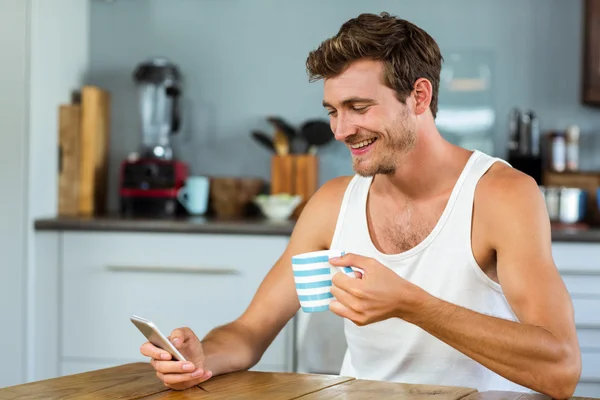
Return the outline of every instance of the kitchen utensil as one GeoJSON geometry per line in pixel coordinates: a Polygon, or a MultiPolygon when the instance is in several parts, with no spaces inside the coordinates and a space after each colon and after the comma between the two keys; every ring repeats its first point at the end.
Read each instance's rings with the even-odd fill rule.
{"type": "Polygon", "coordinates": [[[289,155],[289,140],[285,133],[281,129],[276,129],[274,136],[273,142],[276,154],[281,155],[289,155]]]}
{"type": "Polygon", "coordinates": [[[173,159],[173,152],[170,143],[170,136],[176,133],[180,127],[180,97],[181,93],[180,84],[181,75],[177,67],[165,58],[153,58],[139,65],[134,72],[134,78],[137,85],[142,143],[140,150],[142,158],[156,158],[168,160],[173,159]]]}
{"type": "Polygon", "coordinates": [[[274,153],[275,152],[275,148],[273,142],[273,141],[269,136],[262,132],[258,131],[252,131],[251,135],[254,139],[255,140],[270,151],[274,153]]]}
{"type": "Polygon", "coordinates": [[[290,152],[293,154],[304,154],[308,153],[310,146],[306,138],[300,135],[297,135],[292,138],[292,140],[290,144],[290,152]]]}
{"type": "Polygon", "coordinates": [[[529,155],[530,153],[531,145],[530,140],[531,118],[530,114],[525,112],[520,115],[519,132],[519,155],[529,155]]]}
{"type": "Polygon", "coordinates": [[[321,120],[310,120],[305,122],[302,126],[300,131],[300,135],[305,138],[309,146],[322,146],[334,139],[334,135],[330,127],[329,123],[321,120]]]}
{"type": "Polygon", "coordinates": [[[540,140],[540,122],[538,118],[533,111],[528,111],[529,119],[529,144],[530,146],[529,151],[529,155],[536,157],[540,155],[540,149],[541,145],[540,140]]]}
{"type": "Polygon", "coordinates": [[[561,187],[541,187],[548,213],[551,221],[566,224],[571,224],[583,222],[586,216],[587,191],[579,188],[561,187]]]}
{"type": "Polygon", "coordinates": [[[59,128],[59,147],[58,206],[58,216],[77,216],[79,211],[79,196],[80,174],[81,162],[80,158],[81,146],[81,105],[77,104],[63,104],[59,106],[58,116],[59,128]]]}
{"type": "Polygon", "coordinates": [[[273,125],[275,129],[283,132],[287,137],[289,142],[298,134],[295,128],[280,117],[271,116],[267,117],[267,121],[273,125]]]}
{"type": "Polygon", "coordinates": [[[177,192],[183,186],[188,174],[189,168],[187,164],[175,156],[171,143],[171,136],[179,132],[181,123],[180,113],[181,75],[177,67],[165,58],[153,58],[137,66],[133,74],[138,94],[138,108],[141,142],[136,152],[132,152],[121,164],[119,186],[120,213],[127,216],[162,217],[173,217],[186,214],[185,209],[177,198],[177,192]]]}
{"type": "Polygon", "coordinates": [[[510,111],[508,123],[509,129],[509,152],[513,153],[518,151],[519,145],[519,135],[520,113],[520,109],[514,108],[510,111]]]}
{"type": "Polygon", "coordinates": [[[304,199],[296,211],[295,216],[298,217],[311,196],[317,191],[319,174],[318,173],[318,158],[312,155],[301,154],[303,155],[294,155],[294,172],[293,174],[294,194],[299,195],[304,199]]]}
{"type": "Polygon", "coordinates": [[[107,200],[109,173],[109,155],[111,132],[111,94],[104,89],[94,86],[84,86],[81,92],[81,121],[79,165],[80,176],[79,181],[79,206],[78,215],[82,216],[101,215],[105,214],[108,207],[107,200]]]}
{"type": "Polygon", "coordinates": [[[294,194],[294,181],[293,177],[294,171],[294,164],[295,156],[291,155],[274,155],[271,160],[271,169],[270,184],[271,194],[294,194]]]}

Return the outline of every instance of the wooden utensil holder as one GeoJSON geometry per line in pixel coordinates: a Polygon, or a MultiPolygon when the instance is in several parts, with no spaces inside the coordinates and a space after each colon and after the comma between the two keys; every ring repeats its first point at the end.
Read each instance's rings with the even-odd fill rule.
{"type": "Polygon", "coordinates": [[[271,194],[279,194],[286,193],[292,195],[298,195],[302,196],[302,201],[293,214],[293,218],[297,219],[305,205],[318,188],[318,158],[314,155],[299,154],[297,155],[276,155],[272,157],[271,164],[271,194]]]}

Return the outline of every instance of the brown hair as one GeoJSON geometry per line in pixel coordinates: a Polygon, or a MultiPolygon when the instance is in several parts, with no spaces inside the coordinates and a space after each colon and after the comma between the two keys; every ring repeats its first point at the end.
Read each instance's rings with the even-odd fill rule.
{"type": "Polygon", "coordinates": [[[384,12],[379,15],[371,14],[362,14],[345,22],[335,36],[322,42],[320,46],[309,54],[306,63],[307,71],[311,81],[334,77],[343,72],[351,63],[360,59],[383,60],[385,70],[382,83],[396,91],[398,99],[404,103],[407,97],[414,88],[415,81],[420,78],[426,78],[431,82],[433,91],[430,108],[435,119],[437,112],[438,92],[441,66],[443,58],[435,40],[422,29],[407,21],[384,12]]]}

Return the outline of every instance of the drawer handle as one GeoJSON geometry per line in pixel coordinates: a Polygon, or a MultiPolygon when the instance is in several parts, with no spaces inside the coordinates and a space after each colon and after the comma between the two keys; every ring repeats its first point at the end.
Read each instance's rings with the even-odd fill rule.
{"type": "Polygon", "coordinates": [[[596,330],[600,330],[600,324],[594,323],[575,323],[576,329],[596,330]]]}
{"type": "Polygon", "coordinates": [[[191,267],[169,266],[147,266],[125,265],[108,265],[107,269],[118,272],[143,272],[166,273],[184,273],[210,275],[236,275],[240,273],[238,270],[230,268],[206,267],[191,267]]]}
{"type": "Polygon", "coordinates": [[[579,270],[577,269],[567,270],[563,270],[559,268],[559,272],[561,275],[565,275],[567,276],[571,275],[576,276],[583,276],[587,275],[592,276],[600,276],[600,269],[596,270],[587,270],[583,269],[579,270]]]}

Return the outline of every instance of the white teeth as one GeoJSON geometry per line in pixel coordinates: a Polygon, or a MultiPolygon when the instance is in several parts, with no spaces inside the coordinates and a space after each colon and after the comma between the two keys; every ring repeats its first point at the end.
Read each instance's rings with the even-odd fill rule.
{"type": "Polygon", "coordinates": [[[375,139],[369,139],[352,145],[350,147],[354,149],[358,149],[368,145],[375,141],[375,139]]]}

